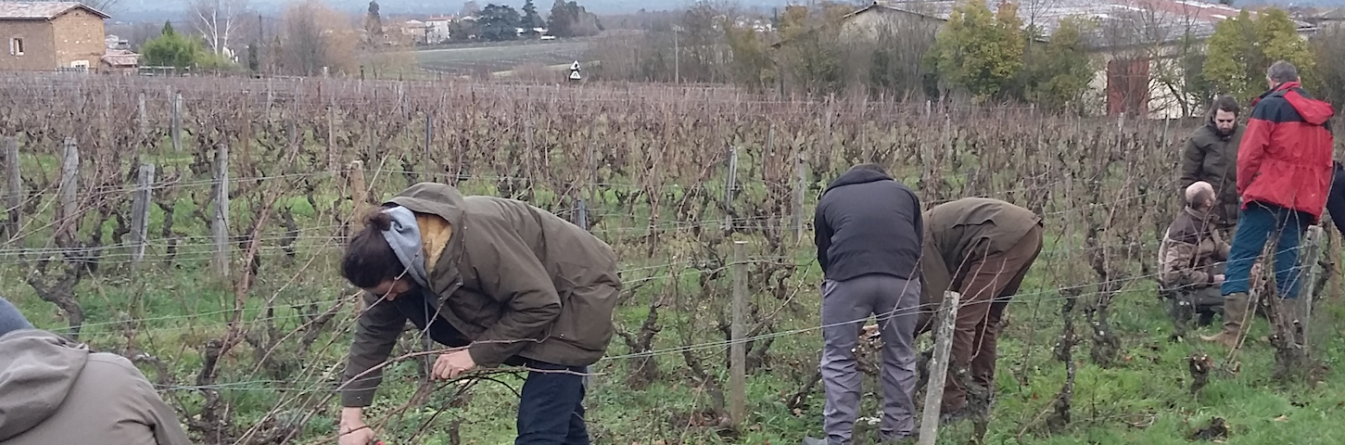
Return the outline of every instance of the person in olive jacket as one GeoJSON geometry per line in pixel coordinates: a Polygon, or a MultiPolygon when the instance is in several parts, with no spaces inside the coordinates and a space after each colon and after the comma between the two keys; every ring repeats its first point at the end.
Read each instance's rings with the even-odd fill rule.
{"type": "Polygon", "coordinates": [[[1216,202],[1212,210],[1215,226],[1226,240],[1231,238],[1233,228],[1238,220],[1239,204],[1236,174],[1238,148],[1244,134],[1244,126],[1239,125],[1240,105],[1233,97],[1225,95],[1217,98],[1208,112],[1205,125],[1197,129],[1186,141],[1181,164],[1180,189],[1184,190],[1197,182],[1207,182],[1215,188],[1216,202]]]}
{"type": "Polygon", "coordinates": [[[586,231],[550,213],[517,200],[464,195],[449,185],[419,182],[389,200],[350,241],[341,263],[341,275],[364,291],[364,310],[359,317],[341,389],[340,445],[373,444],[375,434],[363,420],[363,408],[369,406],[381,378],[381,369],[408,320],[451,351],[437,357],[432,374],[436,379],[454,379],[478,367],[523,366],[530,371],[522,390],[517,420],[517,445],[585,445],[590,442],[583,417],[584,378],[588,366],[602,358],[614,333],[612,314],[622,288],[615,255],[608,245],[586,231]]]}
{"type": "Polygon", "coordinates": [[[954,329],[950,365],[942,401],[943,418],[949,421],[964,418],[967,413],[967,388],[963,386],[962,375],[969,372],[970,382],[993,392],[999,326],[1006,309],[1041,250],[1043,226],[1041,218],[1029,210],[1001,200],[986,198],[963,198],[936,206],[925,212],[923,251],[920,260],[922,287],[922,302],[915,335],[931,330],[933,315],[942,303],[945,291],[959,292],[961,296],[954,329]]]}

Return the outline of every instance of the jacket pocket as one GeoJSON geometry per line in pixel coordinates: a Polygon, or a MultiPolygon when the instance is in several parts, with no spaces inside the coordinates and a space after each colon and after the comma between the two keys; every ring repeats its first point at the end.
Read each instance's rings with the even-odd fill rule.
{"type": "Polygon", "coordinates": [[[562,294],[562,312],[550,334],[555,338],[590,351],[605,351],[614,333],[613,314],[620,292],[619,288],[605,284],[597,284],[570,290],[562,294]]]}
{"type": "Polygon", "coordinates": [[[444,306],[450,310],[461,320],[478,329],[477,334],[484,331],[494,324],[499,320],[501,307],[491,298],[470,288],[462,287],[443,301],[444,306]]]}

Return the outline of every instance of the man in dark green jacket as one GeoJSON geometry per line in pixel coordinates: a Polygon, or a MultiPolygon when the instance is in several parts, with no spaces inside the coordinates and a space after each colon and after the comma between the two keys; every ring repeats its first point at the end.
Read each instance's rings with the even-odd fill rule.
{"type": "Polygon", "coordinates": [[[408,320],[436,341],[453,349],[437,358],[433,374],[437,379],[453,379],[477,367],[493,367],[503,364],[526,367],[531,372],[523,386],[517,422],[517,445],[588,445],[589,439],[583,419],[583,379],[588,367],[603,356],[613,334],[612,313],[622,287],[618,274],[616,257],[608,245],[586,231],[550,213],[515,200],[481,196],[464,197],[448,184],[417,183],[389,200],[351,240],[340,266],[344,277],[366,291],[346,369],[342,391],[341,445],[364,445],[373,440],[373,434],[363,420],[362,409],[369,405],[382,376],[380,371],[408,320]]]}
{"type": "Polygon", "coordinates": [[[968,371],[972,382],[992,392],[1000,321],[1010,300],[1017,292],[1026,274],[1042,249],[1042,220],[1031,211],[1000,200],[984,198],[964,198],[933,207],[924,214],[924,243],[920,262],[922,274],[922,302],[916,336],[931,329],[932,319],[942,301],[944,291],[956,291],[961,295],[953,339],[950,369],[946,380],[941,411],[946,419],[962,418],[967,405],[966,391],[959,378],[968,371]]]}
{"type": "Polygon", "coordinates": [[[1239,197],[1236,185],[1236,173],[1238,149],[1245,128],[1237,124],[1241,108],[1235,98],[1225,95],[1217,98],[1206,115],[1206,123],[1195,131],[1186,141],[1182,157],[1180,190],[1183,190],[1183,203],[1185,203],[1184,191],[1194,183],[1202,181],[1211,184],[1215,189],[1216,201],[1213,211],[1216,226],[1226,240],[1231,238],[1231,228],[1237,223],[1239,211],[1239,197]]]}

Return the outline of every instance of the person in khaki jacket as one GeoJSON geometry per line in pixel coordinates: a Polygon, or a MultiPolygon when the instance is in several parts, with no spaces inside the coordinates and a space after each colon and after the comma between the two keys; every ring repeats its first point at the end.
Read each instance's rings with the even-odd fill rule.
{"type": "Polygon", "coordinates": [[[920,262],[922,281],[922,302],[915,336],[931,330],[933,316],[943,300],[944,291],[955,291],[961,294],[952,343],[951,362],[941,405],[944,421],[954,421],[967,416],[967,389],[963,385],[963,375],[969,372],[970,382],[993,392],[999,326],[1007,307],[1042,248],[1042,219],[1029,210],[1001,200],[985,198],[964,198],[933,207],[924,214],[924,240],[920,262]]]}
{"type": "Polygon", "coordinates": [[[1227,260],[1230,247],[1217,230],[1218,216],[1213,213],[1218,202],[1214,188],[1208,182],[1198,181],[1185,188],[1186,205],[1169,227],[1162,241],[1159,252],[1160,270],[1160,281],[1163,288],[1179,297],[1175,302],[1184,301],[1192,305],[1195,313],[1200,314],[1201,324],[1208,324],[1208,320],[1223,306],[1227,307],[1226,321],[1240,325],[1247,303],[1225,302],[1219,291],[1219,286],[1224,280],[1221,263],[1227,260]]]}
{"type": "Polygon", "coordinates": [[[369,406],[381,379],[381,370],[408,320],[437,342],[454,349],[437,357],[432,375],[437,379],[454,379],[478,367],[523,366],[530,371],[522,390],[517,420],[517,445],[587,445],[590,441],[583,418],[584,378],[588,367],[603,356],[614,333],[612,314],[622,288],[613,250],[592,234],[548,212],[516,200],[482,196],[465,196],[449,185],[419,182],[390,199],[349,242],[341,263],[342,276],[364,291],[364,310],[359,316],[341,388],[342,412],[339,429],[340,445],[363,445],[376,442],[374,431],[363,420],[363,408],[369,406]]]}
{"type": "Polygon", "coordinates": [[[121,445],[188,445],[192,443],[175,416],[141,372],[126,358],[111,353],[92,353],[86,346],[47,331],[36,329],[7,301],[0,297],[0,445],[112,444],[121,445]]]}

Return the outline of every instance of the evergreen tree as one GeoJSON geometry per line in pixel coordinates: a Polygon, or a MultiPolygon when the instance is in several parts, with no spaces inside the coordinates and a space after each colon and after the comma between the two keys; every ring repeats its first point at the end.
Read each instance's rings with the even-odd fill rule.
{"type": "Polygon", "coordinates": [[[514,40],[519,36],[516,31],[522,20],[518,12],[511,7],[502,5],[488,4],[480,13],[477,21],[481,29],[481,38],[488,40],[495,41],[514,40]]]}
{"type": "Polygon", "coordinates": [[[383,26],[381,20],[380,7],[376,1],[370,1],[365,22],[366,35],[369,42],[378,42],[384,34],[383,26]]]}
{"type": "Polygon", "coordinates": [[[533,0],[525,0],[525,2],[521,9],[523,13],[522,22],[523,27],[528,28],[533,28],[542,27],[546,25],[545,21],[539,15],[533,0]]]}
{"type": "Polygon", "coordinates": [[[143,59],[142,64],[148,66],[172,66],[180,69],[195,66],[207,53],[201,41],[175,32],[170,23],[166,23],[160,36],[146,42],[141,49],[143,59]]]}
{"type": "Polygon", "coordinates": [[[249,70],[255,73],[259,71],[260,65],[258,52],[259,52],[258,46],[255,42],[248,45],[248,57],[247,62],[249,70]]]}
{"type": "Polygon", "coordinates": [[[570,10],[564,0],[556,0],[551,9],[548,26],[549,34],[559,37],[572,37],[571,29],[574,19],[571,15],[570,10]]]}

